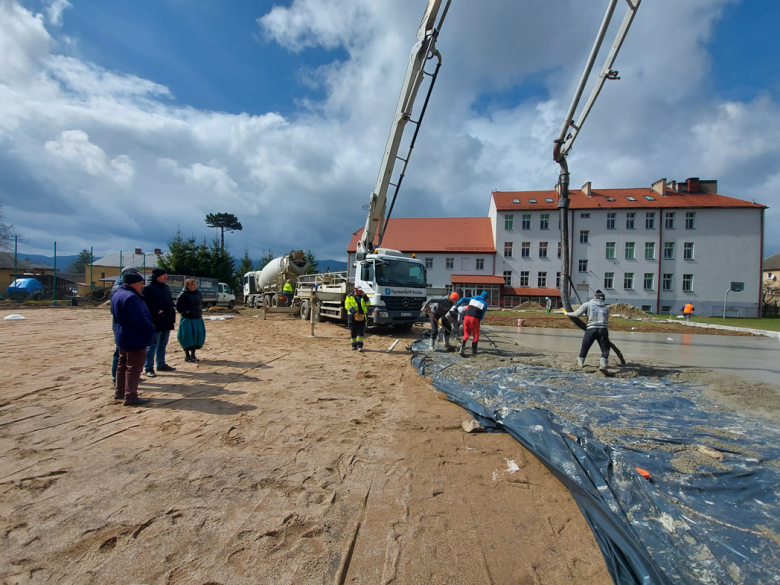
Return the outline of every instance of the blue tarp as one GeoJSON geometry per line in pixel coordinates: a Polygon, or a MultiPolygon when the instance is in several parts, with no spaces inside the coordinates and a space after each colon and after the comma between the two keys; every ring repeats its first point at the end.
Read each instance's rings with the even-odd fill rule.
{"type": "Polygon", "coordinates": [[[25,293],[31,297],[37,290],[42,290],[43,288],[42,284],[34,278],[22,278],[20,279],[16,279],[6,290],[6,294],[11,295],[17,293],[25,293]]]}
{"type": "Polygon", "coordinates": [[[569,372],[519,364],[482,371],[479,358],[460,358],[454,354],[422,352],[427,341],[414,343],[413,363],[421,374],[432,376],[432,384],[486,425],[508,432],[527,448],[570,490],[601,547],[611,575],[618,584],[693,583],[780,583],[780,447],[780,427],[756,418],[727,411],[706,399],[698,386],[660,378],[606,378],[583,372],[569,372]],[[635,468],[649,471],[649,482],[635,468]]]}

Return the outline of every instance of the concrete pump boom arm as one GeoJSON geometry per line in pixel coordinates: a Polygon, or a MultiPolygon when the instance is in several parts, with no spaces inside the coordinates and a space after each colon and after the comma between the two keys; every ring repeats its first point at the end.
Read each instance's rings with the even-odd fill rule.
{"type": "MultiPolygon", "coordinates": [[[[406,124],[411,120],[411,112],[420,86],[426,74],[424,68],[427,60],[436,57],[440,65],[441,57],[436,48],[437,37],[452,0],[446,0],[446,5],[438,24],[434,24],[444,0],[428,0],[428,4],[417,34],[418,41],[412,49],[380,168],[375,188],[370,197],[367,220],[362,237],[357,244],[357,259],[363,259],[366,254],[374,252],[381,242],[386,225],[387,192],[391,184],[392,175],[406,124]],[[379,240],[375,245],[374,241],[377,236],[379,240]]],[[[409,157],[404,160],[404,172],[409,157]]],[[[422,117],[416,123],[419,127],[422,117]]]]}

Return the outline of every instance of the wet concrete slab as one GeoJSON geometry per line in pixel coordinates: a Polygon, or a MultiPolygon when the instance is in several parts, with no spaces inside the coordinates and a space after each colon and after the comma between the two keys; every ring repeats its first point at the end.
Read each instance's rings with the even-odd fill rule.
{"type": "MultiPolygon", "coordinates": [[[[690,333],[676,334],[629,332],[610,332],[610,339],[620,349],[627,361],[634,359],[648,360],[683,366],[705,368],[750,380],[764,382],[780,386],[780,340],[766,337],[752,337],[699,335],[690,333]]],[[[521,344],[541,349],[565,352],[579,352],[583,332],[566,330],[514,327],[484,327],[486,332],[494,331],[511,338],[521,344]]],[[[595,365],[599,356],[598,348],[595,344],[589,353],[588,362],[595,365]]]]}

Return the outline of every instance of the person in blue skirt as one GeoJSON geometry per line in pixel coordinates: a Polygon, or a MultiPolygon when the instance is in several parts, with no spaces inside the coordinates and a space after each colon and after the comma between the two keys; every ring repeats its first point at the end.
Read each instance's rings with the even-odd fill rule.
{"type": "Polygon", "coordinates": [[[206,333],[204,321],[202,317],[202,298],[195,279],[189,278],[184,281],[184,289],[177,298],[176,309],[181,315],[177,338],[186,355],[185,362],[196,362],[200,361],[196,356],[195,352],[203,346],[205,342],[206,333]]]}

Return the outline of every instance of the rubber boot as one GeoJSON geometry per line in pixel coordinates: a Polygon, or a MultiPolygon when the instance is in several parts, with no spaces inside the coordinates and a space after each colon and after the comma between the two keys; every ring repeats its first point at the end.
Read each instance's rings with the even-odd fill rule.
{"type": "Polygon", "coordinates": [[[461,341],[459,349],[459,355],[463,357],[465,357],[466,353],[465,355],[466,339],[462,340],[461,341]]]}
{"type": "Polygon", "coordinates": [[[578,364],[580,368],[584,367],[585,363],[585,358],[581,357],[578,357],[578,364]]]}
{"type": "Polygon", "coordinates": [[[608,366],[608,360],[605,358],[600,358],[599,367],[600,370],[607,370],[608,366]]]}
{"type": "Polygon", "coordinates": [[[449,334],[445,332],[444,336],[445,348],[448,352],[453,350],[454,349],[450,342],[450,334],[449,334]]]}
{"type": "Polygon", "coordinates": [[[431,337],[430,342],[430,351],[435,351],[435,347],[436,339],[433,337],[431,337]]]}
{"type": "Polygon", "coordinates": [[[472,355],[476,356],[477,354],[478,356],[478,343],[474,342],[473,342],[471,347],[472,351],[472,355]]]}

